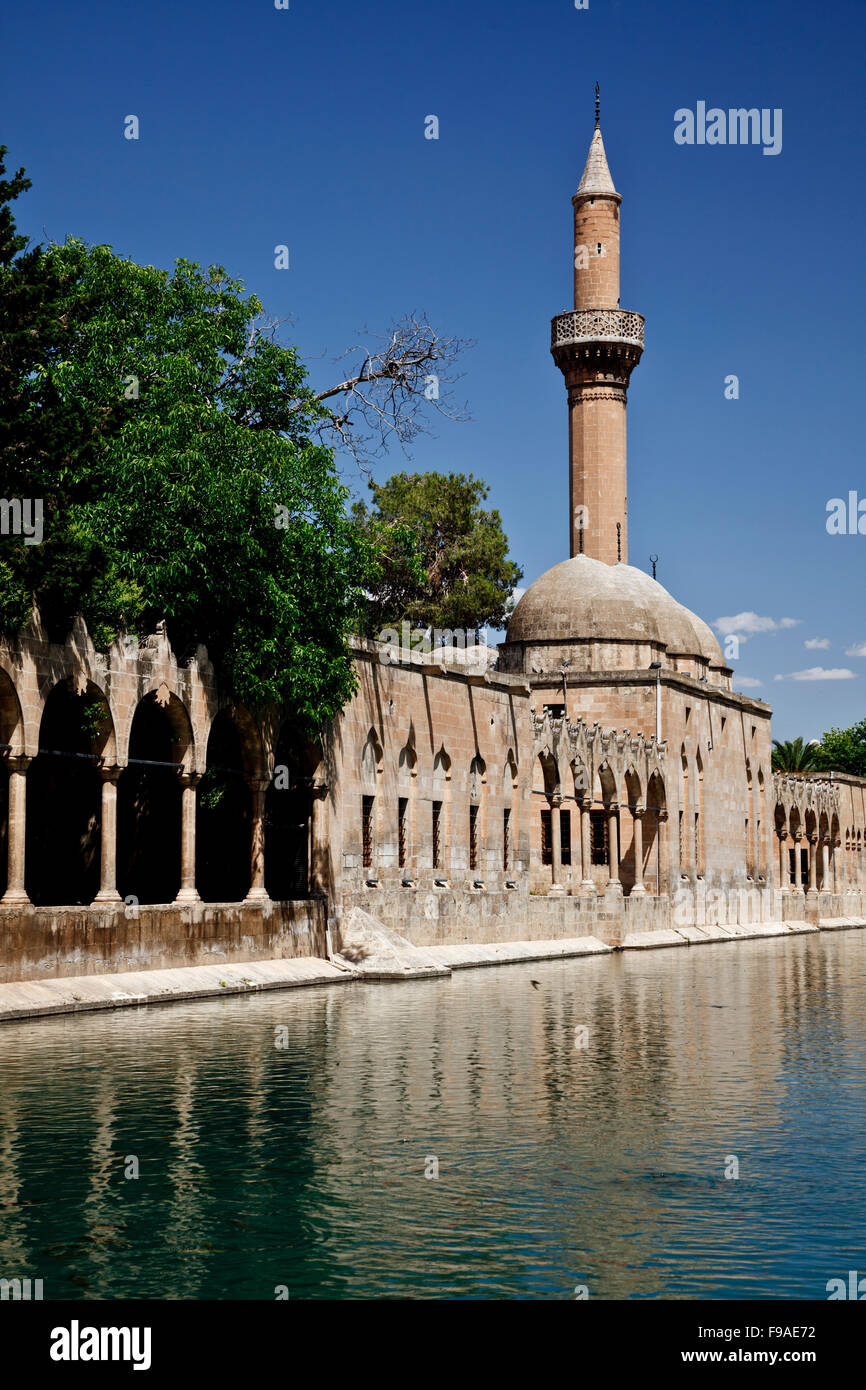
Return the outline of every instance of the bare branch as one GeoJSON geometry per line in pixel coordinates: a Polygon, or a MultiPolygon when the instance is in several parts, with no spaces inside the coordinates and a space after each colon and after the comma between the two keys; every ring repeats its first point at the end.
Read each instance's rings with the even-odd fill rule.
{"type": "Polygon", "coordinates": [[[408,446],[421,434],[432,435],[431,414],[458,421],[470,420],[467,404],[455,404],[450,390],[461,377],[454,374],[454,365],[460,352],[474,345],[472,340],[442,337],[422,316],[411,314],[398,321],[387,335],[364,334],[381,345],[375,348],[365,343],[356,344],[334,360],[342,361],[355,355],[361,364],[339,382],[292,404],[291,411],[301,410],[310,398],[320,403],[343,396],[341,411],[331,411],[313,428],[321,442],[335,443],[348,450],[361,467],[384,454],[395,438],[408,457],[408,446]]]}

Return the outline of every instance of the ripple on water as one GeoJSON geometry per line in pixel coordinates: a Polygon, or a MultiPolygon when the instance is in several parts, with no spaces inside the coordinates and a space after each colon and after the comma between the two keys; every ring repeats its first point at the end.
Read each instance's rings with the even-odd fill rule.
{"type": "Polygon", "coordinates": [[[293,1297],[573,1298],[577,1283],[606,1298],[822,1298],[827,1280],[866,1263],[866,1225],[856,1186],[866,1155],[861,1120],[866,1101],[866,937],[852,933],[456,973],[449,982],[331,987],[7,1025],[2,1029],[3,1087],[0,1096],[0,1273],[44,1278],[47,1297],[265,1298],[285,1283],[293,1297]],[[588,1047],[575,1047],[577,1027],[588,1028],[588,1047]],[[274,1046],[281,1026],[288,1027],[288,1048],[274,1046]]]}

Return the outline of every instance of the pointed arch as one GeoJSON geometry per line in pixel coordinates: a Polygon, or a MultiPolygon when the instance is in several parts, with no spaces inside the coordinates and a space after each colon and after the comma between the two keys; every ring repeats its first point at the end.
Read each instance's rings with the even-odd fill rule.
{"type": "Polygon", "coordinates": [[[40,723],[39,752],[27,772],[25,882],[28,895],[35,905],[90,904],[99,892],[102,807],[102,780],[98,764],[115,767],[117,751],[113,717],[104,692],[90,680],[76,674],[54,684],[45,699],[40,723]]]}

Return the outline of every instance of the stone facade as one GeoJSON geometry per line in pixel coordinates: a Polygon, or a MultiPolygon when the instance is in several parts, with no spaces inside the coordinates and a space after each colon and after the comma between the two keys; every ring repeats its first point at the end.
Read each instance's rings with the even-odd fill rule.
{"type": "Polygon", "coordinates": [[[204,649],[180,666],[162,630],[141,645],[120,641],[100,655],[79,621],[64,644],[50,643],[37,620],[18,641],[0,640],[0,981],[339,954],[343,922],[378,921],[417,947],[593,937],[609,945],[669,939],[673,930],[859,917],[866,911],[866,780],[848,777],[788,778],[771,773],[770,707],[732,690],[732,673],[709,627],[647,575],[626,563],[625,392],[643,344],[643,320],[619,310],[619,204],[597,129],[575,201],[575,252],[593,242],[597,261],[575,272],[575,312],[554,319],[554,357],[565,373],[571,409],[571,508],[590,507],[590,525],[571,531],[571,556],[534,582],[518,604],[499,653],[421,652],[361,640],[354,645],[357,693],[317,744],[302,736],[282,710],[246,711],[223,695],[204,649]],[[213,804],[207,776],[219,768],[228,791],[213,804]]]}

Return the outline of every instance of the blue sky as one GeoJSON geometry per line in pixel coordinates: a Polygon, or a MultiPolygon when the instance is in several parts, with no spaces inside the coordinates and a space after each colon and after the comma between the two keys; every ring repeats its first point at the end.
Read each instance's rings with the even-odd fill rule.
{"type": "Polygon", "coordinates": [[[292,0],[287,11],[263,0],[71,4],[7,5],[0,26],[2,73],[0,139],[35,182],[18,209],[19,226],[37,237],[79,235],[143,262],[169,266],[177,256],[224,264],[281,317],[322,385],[333,378],[332,359],[364,328],[383,329],[409,309],[423,310],[443,332],[477,340],[463,363],[471,423],[443,423],[405,459],[394,452],[377,476],[401,467],[470,471],[487,479],[527,582],[567,555],[567,416],[562,379],[549,354],[549,319],[571,303],[571,203],[593,129],[593,83],[602,84],[602,131],[622,207],[622,306],[646,315],[646,352],[633,377],[629,401],[630,563],[647,569],[655,551],[660,582],[708,621],[745,614],[735,685],[772,703],[776,737],[811,736],[866,716],[865,536],[826,534],[827,501],[866,491],[863,442],[863,47],[866,13],[863,0],[808,3],[597,0],[577,11],[572,0],[439,0],[439,4],[292,0]],[[675,110],[711,106],[783,109],[783,151],[770,157],[754,146],[679,146],[673,140],[675,110]],[[791,679],[814,668],[854,673],[842,679],[791,679]],[[122,138],[127,114],[140,117],[140,140],[122,138]],[[289,245],[291,269],[274,269],[276,244],[289,245]],[[439,116],[440,139],[424,140],[424,119],[439,116]],[[740,378],[739,400],[723,396],[728,374],[740,378]]]}

